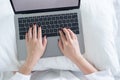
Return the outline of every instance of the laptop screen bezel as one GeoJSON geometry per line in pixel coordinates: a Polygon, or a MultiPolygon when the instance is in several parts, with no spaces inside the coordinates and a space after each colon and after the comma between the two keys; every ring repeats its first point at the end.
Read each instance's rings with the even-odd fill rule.
{"type": "Polygon", "coordinates": [[[75,9],[79,9],[80,7],[80,0],[79,0],[78,5],[79,6],[66,7],[57,8],[43,9],[32,10],[20,11],[16,11],[14,6],[12,0],[10,0],[10,2],[12,6],[13,10],[15,14],[25,14],[36,13],[40,12],[38,13],[42,12],[46,12],[57,11],[68,10],[75,9]]]}

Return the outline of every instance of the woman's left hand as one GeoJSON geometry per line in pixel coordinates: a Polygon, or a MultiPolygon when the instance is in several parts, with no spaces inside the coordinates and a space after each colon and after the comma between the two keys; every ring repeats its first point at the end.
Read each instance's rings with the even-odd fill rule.
{"type": "Polygon", "coordinates": [[[29,28],[28,34],[27,32],[26,35],[26,39],[27,53],[27,57],[25,62],[23,66],[21,67],[20,72],[26,69],[27,70],[28,68],[28,73],[30,73],[33,68],[37,63],[39,60],[43,55],[46,48],[47,42],[46,36],[44,36],[43,40],[42,38],[42,34],[41,27],[38,28],[38,32],[37,29],[37,27],[35,23],[33,26],[33,31],[32,28],[29,28]]]}

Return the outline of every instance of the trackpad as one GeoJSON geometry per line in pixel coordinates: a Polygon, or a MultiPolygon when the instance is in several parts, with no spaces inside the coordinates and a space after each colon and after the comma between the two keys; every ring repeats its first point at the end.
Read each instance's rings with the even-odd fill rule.
{"type": "Polygon", "coordinates": [[[46,57],[50,57],[63,56],[63,55],[60,50],[58,46],[58,41],[59,37],[48,37],[47,39],[48,41],[46,50],[44,56],[43,54],[44,59],[46,57]]]}

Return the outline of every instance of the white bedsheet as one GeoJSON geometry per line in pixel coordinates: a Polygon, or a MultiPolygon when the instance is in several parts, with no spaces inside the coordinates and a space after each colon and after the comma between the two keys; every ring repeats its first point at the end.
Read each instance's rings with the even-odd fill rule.
{"type": "MultiPolygon", "coordinates": [[[[94,73],[87,75],[80,75],[80,78],[77,77],[69,71],[64,71],[54,70],[50,70],[48,71],[36,72],[32,74],[31,80],[114,80],[113,76],[109,70],[105,71],[102,71],[94,73]]],[[[18,73],[17,73],[9,80],[30,80],[30,75],[26,76],[22,74],[18,73]]]]}

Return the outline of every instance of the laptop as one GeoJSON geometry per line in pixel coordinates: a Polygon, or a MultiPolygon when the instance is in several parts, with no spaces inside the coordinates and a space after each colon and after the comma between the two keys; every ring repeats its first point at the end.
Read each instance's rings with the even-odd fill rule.
{"type": "Polygon", "coordinates": [[[30,25],[34,23],[35,23],[41,26],[42,28],[42,36],[46,35],[48,40],[48,43],[47,48],[43,57],[44,58],[52,57],[63,56],[63,55],[60,51],[58,47],[59,32],[58,32],[60,28],[68,27],[77,35],[80,45],[81,53],[83,53],[85,52],[84,43],[83,32],[82,28],[82,24],[80,8],[80,0],[10,0],[11,4],[15,14],[14,17],[15,26],[16,36],[17,50],[18,56],[18,60],[23,61],[21,60],[25,60],[27,55],[25,39],[25,34],[28,30],[30,25]]]}

